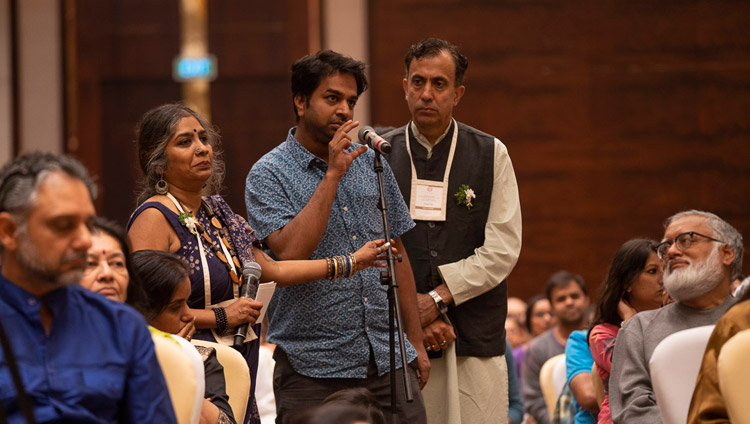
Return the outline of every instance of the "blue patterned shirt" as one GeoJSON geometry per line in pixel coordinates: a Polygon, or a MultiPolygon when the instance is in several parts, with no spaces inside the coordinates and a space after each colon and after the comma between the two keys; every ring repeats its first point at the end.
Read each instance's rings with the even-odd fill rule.
{"type": "MultiPolygon", "coordinates": [[[[40,317],[42,300],[7,280],[0,272],[0,319],[10,342],[26,391],[29,395],[37,423],[177,423],[163,375],[155,354],[152,338],[143,317],[126,304],[114,302],[78,286],[63,287],[47,293],[43,299],[54,317],[49,333],[45,333],[40,317]]],[[[0,349],[0,401],[7,414],[9,423],[26,423],[18,404],[18,398],[4,354],[0,349]]]]}
{"type": "MultiPolygon", "coordinates": [[[[380,376],[389,371],[388,305],[386,295],[387,287],[380,283],[380,268],[368,268],[349,279],[335,280],[321,280],[289,287],[278,287],[269,306],[269,341],[281,347],[286,353],[293,368],[300,374],[317,378],[365,378],[372,348],[380,376]]],[[[294,137],[295,128],[291,128],[286,141],[261,158],[253,167],[246,180],[245,198],[248,211],[248,221],[262,240],[291,221],[306,205],[326,173],[327,163],[306,150],[294,137]]],[[[382,215],[377,207],[379,200],[378,180],[373,168],[374,152],[370,150],[356,158],[339,183],[324,235],[310,259],[319,259],[356,251],[368,241],[384,238],[382,215]]],[[[383,177],[389,213],[391,236],[396,239],[414,225],[388,163],[383,159],[383,177]]],[[[407,358],[410,363],[416,357],[416,351],[406,340],[407,358]]],[[[401,362],[397,347],[397,364],[401,362]]]]}

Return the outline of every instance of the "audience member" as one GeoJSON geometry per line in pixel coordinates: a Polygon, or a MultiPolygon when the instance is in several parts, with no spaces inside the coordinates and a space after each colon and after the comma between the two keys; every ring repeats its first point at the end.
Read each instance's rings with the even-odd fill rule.
{"type": "Polygon", "coordinates": [[[649,361],[656,346],[667,336],[678,331],[699,326],[714,324],[736,301],[729,293],[730,276],[741,265],[743,245],[741,236],[735,228],[714,214],[702,211],[690,210],[673,215],[666,221],[664,239],[656,248],[660,258],[666,261],[664,272],[664,286],[675,302],[655,310],[640,312],[624,323],[618,334],[613,354],[609,388],[610,411],[614,423],[662,422],[650,379],[649,361]]]}
{"type": "MultiPolygon", "coordinates": [[[[166,252],[153,250],[140,250],[132,255],[132,267],[134,274],[133,284],[138,286],[144,295],[137,300],[128,302],[143,315],[152,327],[163,332],[181,336],[189,332],[193,326],[195,318],[187,304],[190,293],[189,267],[179,258],[166,252]]],[[[234,423],[235,419],[229,403],[229,398],[226,392],[226,384],[223,367],[217,359],[215,349],[201,346],[195,346],[203,361],[205,373],[205,397],[201,410],[201,423],[234,423]]]]}
{"type": "Polygon", "coordinates": [[[622,324],[639,312],[659,308],[663,298],[663,284],[662,279],[663,263],[656,254],[657,241],[643,239],[634,239],[626,242],[619,248],[610,266],[607,277],[602,285],[601,293],[589,337],[591,353],[596,364],[598,374],[603,384],[605,395],[597,421],[602,424],[611,424],[608,389],[612,358],[616,338],[622,324]]]}
{"type": "Polygon", "coordinates": [[[746,278],[742,275],[740,274],[735,278],[733,279],[730,285],[730,292],[734,294],[736,291],[740,286],[744,280],[746,278]]]}
{"type": "Polygon", "coordinates": [[[574,423],[579,424],[592,424],[597,422],[597,416],[599,408],[592,376],[593,358],[587,342],[588,330],[576,330],[571,333],[567,341],[565,348],[566,382],[570,387],[575,414],[574,423]]]}
{"type": "MultiPolygon", "coordinates": [[[[255,163],[246,180],[246,203],[249,221],[274,254],[281,259],[321,258],[362,246],[364,241],[383,236],[382,213],[376,208],[379,200],[378,179],[373,168],[374,152],[364,146],[354,147],[348,133],[360,123],[351,119],[357,100],[367,85],[364,63],[327,50],[300,58],[292,67],[292,98],[298,125],[290,129],[286,140],[255,163]]],[[[382,409],[390,411],[390,377],[387,287],[380,283],[380,270],[369,269],[333,284],[324,280],[298,286],[278,288],[268,310],[270,320],[269,341],[277,345],[275,352],[274,390],[278,409],[277,422],[285,424],[298,412],[320,404],[329,395],[345,387],[367,387],[374,392],[382,409]]],[[[400,237],[414,225],[389,166],[383,162],[383,184],[389,215],[389,225],[394,244],[405,257],[395,265],[402,318],[407,338],[405,348],[408,362],[414,364],[403,371],[400,350],[397,346],[397,376],[406,372],[413,387],[414,402],[406,403],[402,384],[397,385],[398,413],[402,422],[418,423],[426,421],[419,381],[424,385],[429,377],[429,362],[423,343],[412,270],[400,237]]]]}
{"type": "MultiPolygon", "coordinates": [[[[129,235],[134,250],[153,249],[176,254],[190,264],[191,295],[188,303],[195,318],[196,339],[233,344],[233,328],[243,324],[254,324],[262,306],[260,302],[239,296],[239,284],[245,265],[256,261],[262,269],[261,281],[275,281],[280,285],[296,284],[331,276],[334,268],[352,273],[372,265],[384,241],[361,243],[361,248],[354,254],[309,262],[292,261],[276,262],[261,251],[259,241],[245,220],[233,212],[223,198],[216,193],[222,182],[224,168],[220,153],[220,139],[217,131],[202,117],[183,104],[166,104],[146,112],[140,121],[137,132],[138,155],[144,176],[139,201],[143,202],[132,215],[129,224],[129,235]]],[[[257,372],[259,343],[256,336],[260,325],[255,325],[241,351],[248,363],[252,380],[246,422],[258,423],[259,419],[254,393],[257,372]]],[[[337,254],[345,247],[336,246],[337,254]]]]}
{"type": "Polygon", "coordinates": [[[508,297],[508,308],[507,317],[514,317],[522,326],[526,326],[526,320],[527,304],[521,299],[517,297],[508,297]]]}
{"type": "Polygon", "coordinates": [[[411,119],[406,125],[382,136],[393,145],[387,157],[417,227],[402,236],[414,270],[419,310],[426,348],[430,352],[432,380],[422,389],[428,421],[434,424],[497,422],[507,417],[507,371],[504,357],[505,341],[504,323],[507,309],[507,279],[517,262],[521,247],[521,211],[515,174],[506,146],[495,137],[453,119],[453,112],[466,90],[462,82],[469,62],[455,45],[441,39],[429,38],[411,46],[405,56],[406,75],[402,82],[411,119]],[[427,190],[434,190],[430,196],[421,194],[427,190]]]}
{"type": "Polygon", "coordinates": [[[548,298],[543,294],[534,297],[529,301],[526,316],[526,325],[530,333],[532,338],[534,338],[546,332],[556,324],[556,318],[552,310],[551,304],[548,298]]]}
{"type": "MultiPolygon", "coordinates": [[[[552,313],[550,302],[545,295],[536,295],[530,300],[527,305],[525,321],[527,329],[532,339],[542,334],[551,328],[555,323],[555,319],[552,313]]],[[[529,341],[513,349],[513,354],[518,373],[520,386],[523,388],[523,367],[530,343],[529,341]]]]}
{"type": "Polygon", "coordinates": [[[733,296],[738,298],[743,297],[744,297],[744,295],[748,293],[747,289],[750,284],[750,277],[745,277],[732,291],[733,296]]]}
{"type": "Polygon", "coordinates": [[[95,214],[93,202],[95,189],[84,167],[71,158],[47,153],[31,153],[19,157],[0,169],[0,242],[2,246],[0,276],[0,318],[10,345],[0,351],[0,408],[8,422],[19,423],[32,414],[35,422],[172,423],[176,421],[163,376],[155,355],[153,342],[143,318],[129,307],[106,299],[77,285],[85,268],[87,251],[91,245],[90,225],[95,214]],[[17,363],[23,387],[17,387],[11,375],[13,363],[17,363]]]}
{"type": "Polygon", "coordinates": [[[525,344],[531,340],[531,337],[526,327],[520,324],[515,317],[507,316],[505,323],[506,340],[509,341],[512,349],[525,344]]]}
{"type": "Polygon", "coordinates": [[[347,404],[334,403],[330,404],[326,404],[304,411],[296,416],[291,422],[291,424],[373,424],[366,410],[359,406],[347,404]]]}
{"type": "Polygon", "coordinates": [[[513,356],[509,341],[506,338],[506,350],[504,355],[505,357],[508,373],[508,424],[519,424],[522,422],[524,414],[523,401],[521,395],[519,381],[513,356]]]}
{"type": "Polygon", "coordinates": [[[351,405],[361,407],[367,411],[371,424],[385,424],[385,418],[383,412],[378,405],[377,399],[371,391],[365,388],[352,388],[338,391],[327,397],[323,402],[324,405],[329,404],[336,404],[351,405]]]}
{"type": "Polygon", "coordinates": [[[579,275],[564,271],[558,271],[551,276],[546,285],[546,295],[551,305],[557,324],[538,337],[532,340],[524,363],[522,380],[523,382],[522,391],[525,409],[535,420],[537,424],[549,424],[549,419],[545,402],[541,390],[539,379],[539,373],[543,364],[552,357],[564,353],[567,340],[572,331],[583,328],[585,312],[589,302],[583,278],[579,275]]]}
{"type": "Polygon", "coordinates": [[[746,295],[722,317],[718,321],[708,341],[699,372],[688,415],[687,424],[730,423],[727,409],[719,386],[717,366],[718,358],[725,343],[739,332],[750,328],[750,294],[746,293],[746,295]]]}
{"type": "Polygon", "coordinates": [[[94,217],[90,228],[92,244],[87,253],[86,265],[80,282],[81,286],[93,292],[101,294],[113,301],[124,302],[130,297],[134,297],[135,286],[129,284],[129,279],[132,274],[129,260],[130,248],[123,230],[113,222],[101,217],[94,217]]]}

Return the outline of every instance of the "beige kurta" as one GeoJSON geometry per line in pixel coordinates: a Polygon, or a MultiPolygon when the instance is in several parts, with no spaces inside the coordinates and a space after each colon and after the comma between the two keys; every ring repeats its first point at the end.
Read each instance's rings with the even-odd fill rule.
{"type": "Polygon", "coordinates": [[[432,366],[428,382],[422,392],[424,400],[428,424],[494,424],[499,423],[508,424],[508,397],[507,364],[503,355],[489,358],[469,357],[455,357],[455,344],[451,344],[448,349],[444,350],[442,358],[431,359],[432,366]]]}
{"type": "MultiPolygon", "coordinates": [[[[453,297],[454,304],[459,305],[494,288],[507,278],[517,262],[520,253],[522,225],[518,189],[514,171],[506,146],[496,138],[494,154],[493,185],[490,208],[485,229],[485,240],[483,245],[475,250],[474,254],[457,262],[442,265],[437,268],[453,297]]],[[[429,424],[491,424],[508,422],[508,395],[507,364],[503,355],[490,358],[455,356],[455,344],[451,344],[440,359],[431,359],[431,370],[428,382],[422,392],[429,424]]],[[[411,127],[417,141],[427,149],[429,158],[433,147],[412,123],[411,127]]],[[[488,311],[487,319],[502,319],[492,315],[495,311],[488,311]]],[[[445,138],[449,126],[436,144],[445,138]]]]}

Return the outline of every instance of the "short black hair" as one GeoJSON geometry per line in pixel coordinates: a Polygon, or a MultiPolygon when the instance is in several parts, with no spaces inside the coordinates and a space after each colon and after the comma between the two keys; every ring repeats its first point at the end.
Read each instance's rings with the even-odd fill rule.
{"type": "Polygon", "coordinates": [[[166,252],[155,250],[138,250],[131,255],[133,272],[136,277],[130,284],[137,284],[143,295],[137,299],[127,299],[127,303],[131,305],[145,317],[147,322],[154,320],[169,304],[175,291],[181,282],[189,276],[189,267],[180,257],[166,252]]]}
{"type": "Polygon", "coordinates": [[[468,66],[468,59],[459,51],[457,46],[447,41],[435,38],[428,38],[409,47],[405,56],[406,74],[408,78],[411,61],[425,57],[432,57],[440,55],[444,51],[448,52],[453,58],[455,66],[455,85],[459,86],[463,85],[464,76],[468,66]]]}
{"type": "Polygon", "coordinates": [[[584,280],[582,276],[564,270],[560,270],[551,275],[546,284],[546,298],[552,303],[551,293],[554,288],[564,287],[573,282],[577,283],[580,287],[584,295],[588,295],[584,280]]]}
{"type": "Polygon", "coordinates": [[[368,388],[358,387],[359,388],[342,389],[330,395],[323,400],[323,405],[332,404],[350,405],[360,407],[366,410],[372,424],[386,424],[385,417],[377,402],[375,395],[368,388]]]}
{"type": "Polygon", "coordinates": [[[525,317],[526,315],[526,320],[525,325],[530,334],[532,331],[531,324],[531,320],[534,308],[537,303],[547,298],[543,295],[539,294],[531,298],[527,303],[527,307],[525,317]]]}
{"type": "MultiPolygon", "coordinates": [[[[337,73],[344,73],[351,74],[354,78],[356,82],[358,96],[367,89],[368,85],[364,63],[331,50],[324,50],[317,53],[304,56],[292,65],[292,74],[291,81],[292,97],[293,103],[295,98],[299,95],[305,98],[308,102],[312,94],[319,85],[322,79],[337,73]]],[[[296,119],[300,120],[295,106],[294,109],[296,119]]]]}

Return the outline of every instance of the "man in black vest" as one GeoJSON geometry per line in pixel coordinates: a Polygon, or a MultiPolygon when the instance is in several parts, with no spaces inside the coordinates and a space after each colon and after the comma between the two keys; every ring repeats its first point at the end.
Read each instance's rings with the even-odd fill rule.
{"type": "Polygon", "coordinates": [[[506,278],[515,266],[521,248],[521,216],[516,179],[506,147],[496,138],[454,120],[451,113],[466,90],[462,83],[468,62],[455,46],[443,40],[428,39],[410,47],[405,58],[406,74],[403,85],[412,120],[409,124],[383,135],[394,147],[388,159],[417,227],[402,236],[415,276],[425,346],[431,355],[432,370],[431,377],[423,392],[429,423],[486,423],[507,422],[507,368],[504,357],[507,302],[506,278]]]}

